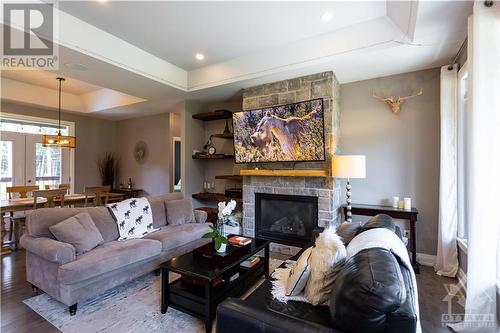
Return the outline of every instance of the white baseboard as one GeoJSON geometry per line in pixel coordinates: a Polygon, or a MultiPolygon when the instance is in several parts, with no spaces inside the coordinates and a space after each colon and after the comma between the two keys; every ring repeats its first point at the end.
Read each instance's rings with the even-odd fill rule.
{"type": "Polygon", "coordinates": [[[422,265],[424,266],[428,266],[433,267],[435,264],[436,260],[436,256],[422,253],[417,253],[417,262],[422,265]]]}

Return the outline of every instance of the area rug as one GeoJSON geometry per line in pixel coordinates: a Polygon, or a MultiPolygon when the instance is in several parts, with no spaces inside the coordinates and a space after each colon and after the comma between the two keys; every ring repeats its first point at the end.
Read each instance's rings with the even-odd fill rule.
{"type": "MultiPolygon", "coordinates": [[[[24,303],[57,328],[64,333],[111,332],[151,332],[200,333],[205,331],[203,322],[196,318],[169,307],[166,314],[162,315],[160,311],[160,277],[153,274],[148,274],[140,278],[107,291],[78,304],[78,310],[76,316],[70,316],[67,307],[61,303],[44,294],[27,299],[24,303]]],[[[283,262],[275,259],[270,259],[270,271],[272,271],[283,262]]],[[[261,278],[243,297],[249,294],[265,280],[261,278]]],[[[170,274],[171,281],[180,277],[175,274],[170,274]]]]}

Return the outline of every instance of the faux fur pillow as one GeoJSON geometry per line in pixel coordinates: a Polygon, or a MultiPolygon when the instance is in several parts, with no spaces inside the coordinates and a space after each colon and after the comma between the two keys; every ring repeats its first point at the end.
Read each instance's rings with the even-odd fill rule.
{"type": "Polygon", "coordinates": [[[346,249],[341,238],[335,233],[335,228],[331,227],[324,230],[316,239],[315,246],[312,250],[310,259],[311,269],[309,279],[306,285],[304,294],[308,301],[313,305],[318,305],[327,304],[329,300],[337,274],[341,267],[346,257],[346,249]]]}

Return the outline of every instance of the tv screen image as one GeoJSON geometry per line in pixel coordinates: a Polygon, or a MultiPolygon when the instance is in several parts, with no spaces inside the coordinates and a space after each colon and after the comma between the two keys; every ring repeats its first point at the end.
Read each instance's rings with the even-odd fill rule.
{"type": "Polygon", "coordinates": [[[325,161],[325,155],[324,118],[323,99],[312,100],[291,104],[233,113],[235,163],[250,163],[296,161],[325,161]]]}

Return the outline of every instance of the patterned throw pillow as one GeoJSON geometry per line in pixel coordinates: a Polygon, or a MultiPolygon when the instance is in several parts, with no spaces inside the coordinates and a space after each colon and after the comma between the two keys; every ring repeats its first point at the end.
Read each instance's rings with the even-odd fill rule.
{"type": "Polygon", "coordinates": [[[118,225],[119,235],[120,233],[119,241],[128,239],[141,238],[147,234],[157,230],[153,226],[153,222],[150,203],[146,198],[133,198],[120,202],[106,205],[113,216],[115,221],[118,225]]]}
{"type": "Polygon", "coordinates": [[[310,263],[310,259],[312,250],[312,246],[304,251],[296,262],[294,266],[291,270],[286,285],[286,296],[297,296],[302,292],[305,287],[310,275],[310,270],[311,268],[310,263]]]}

